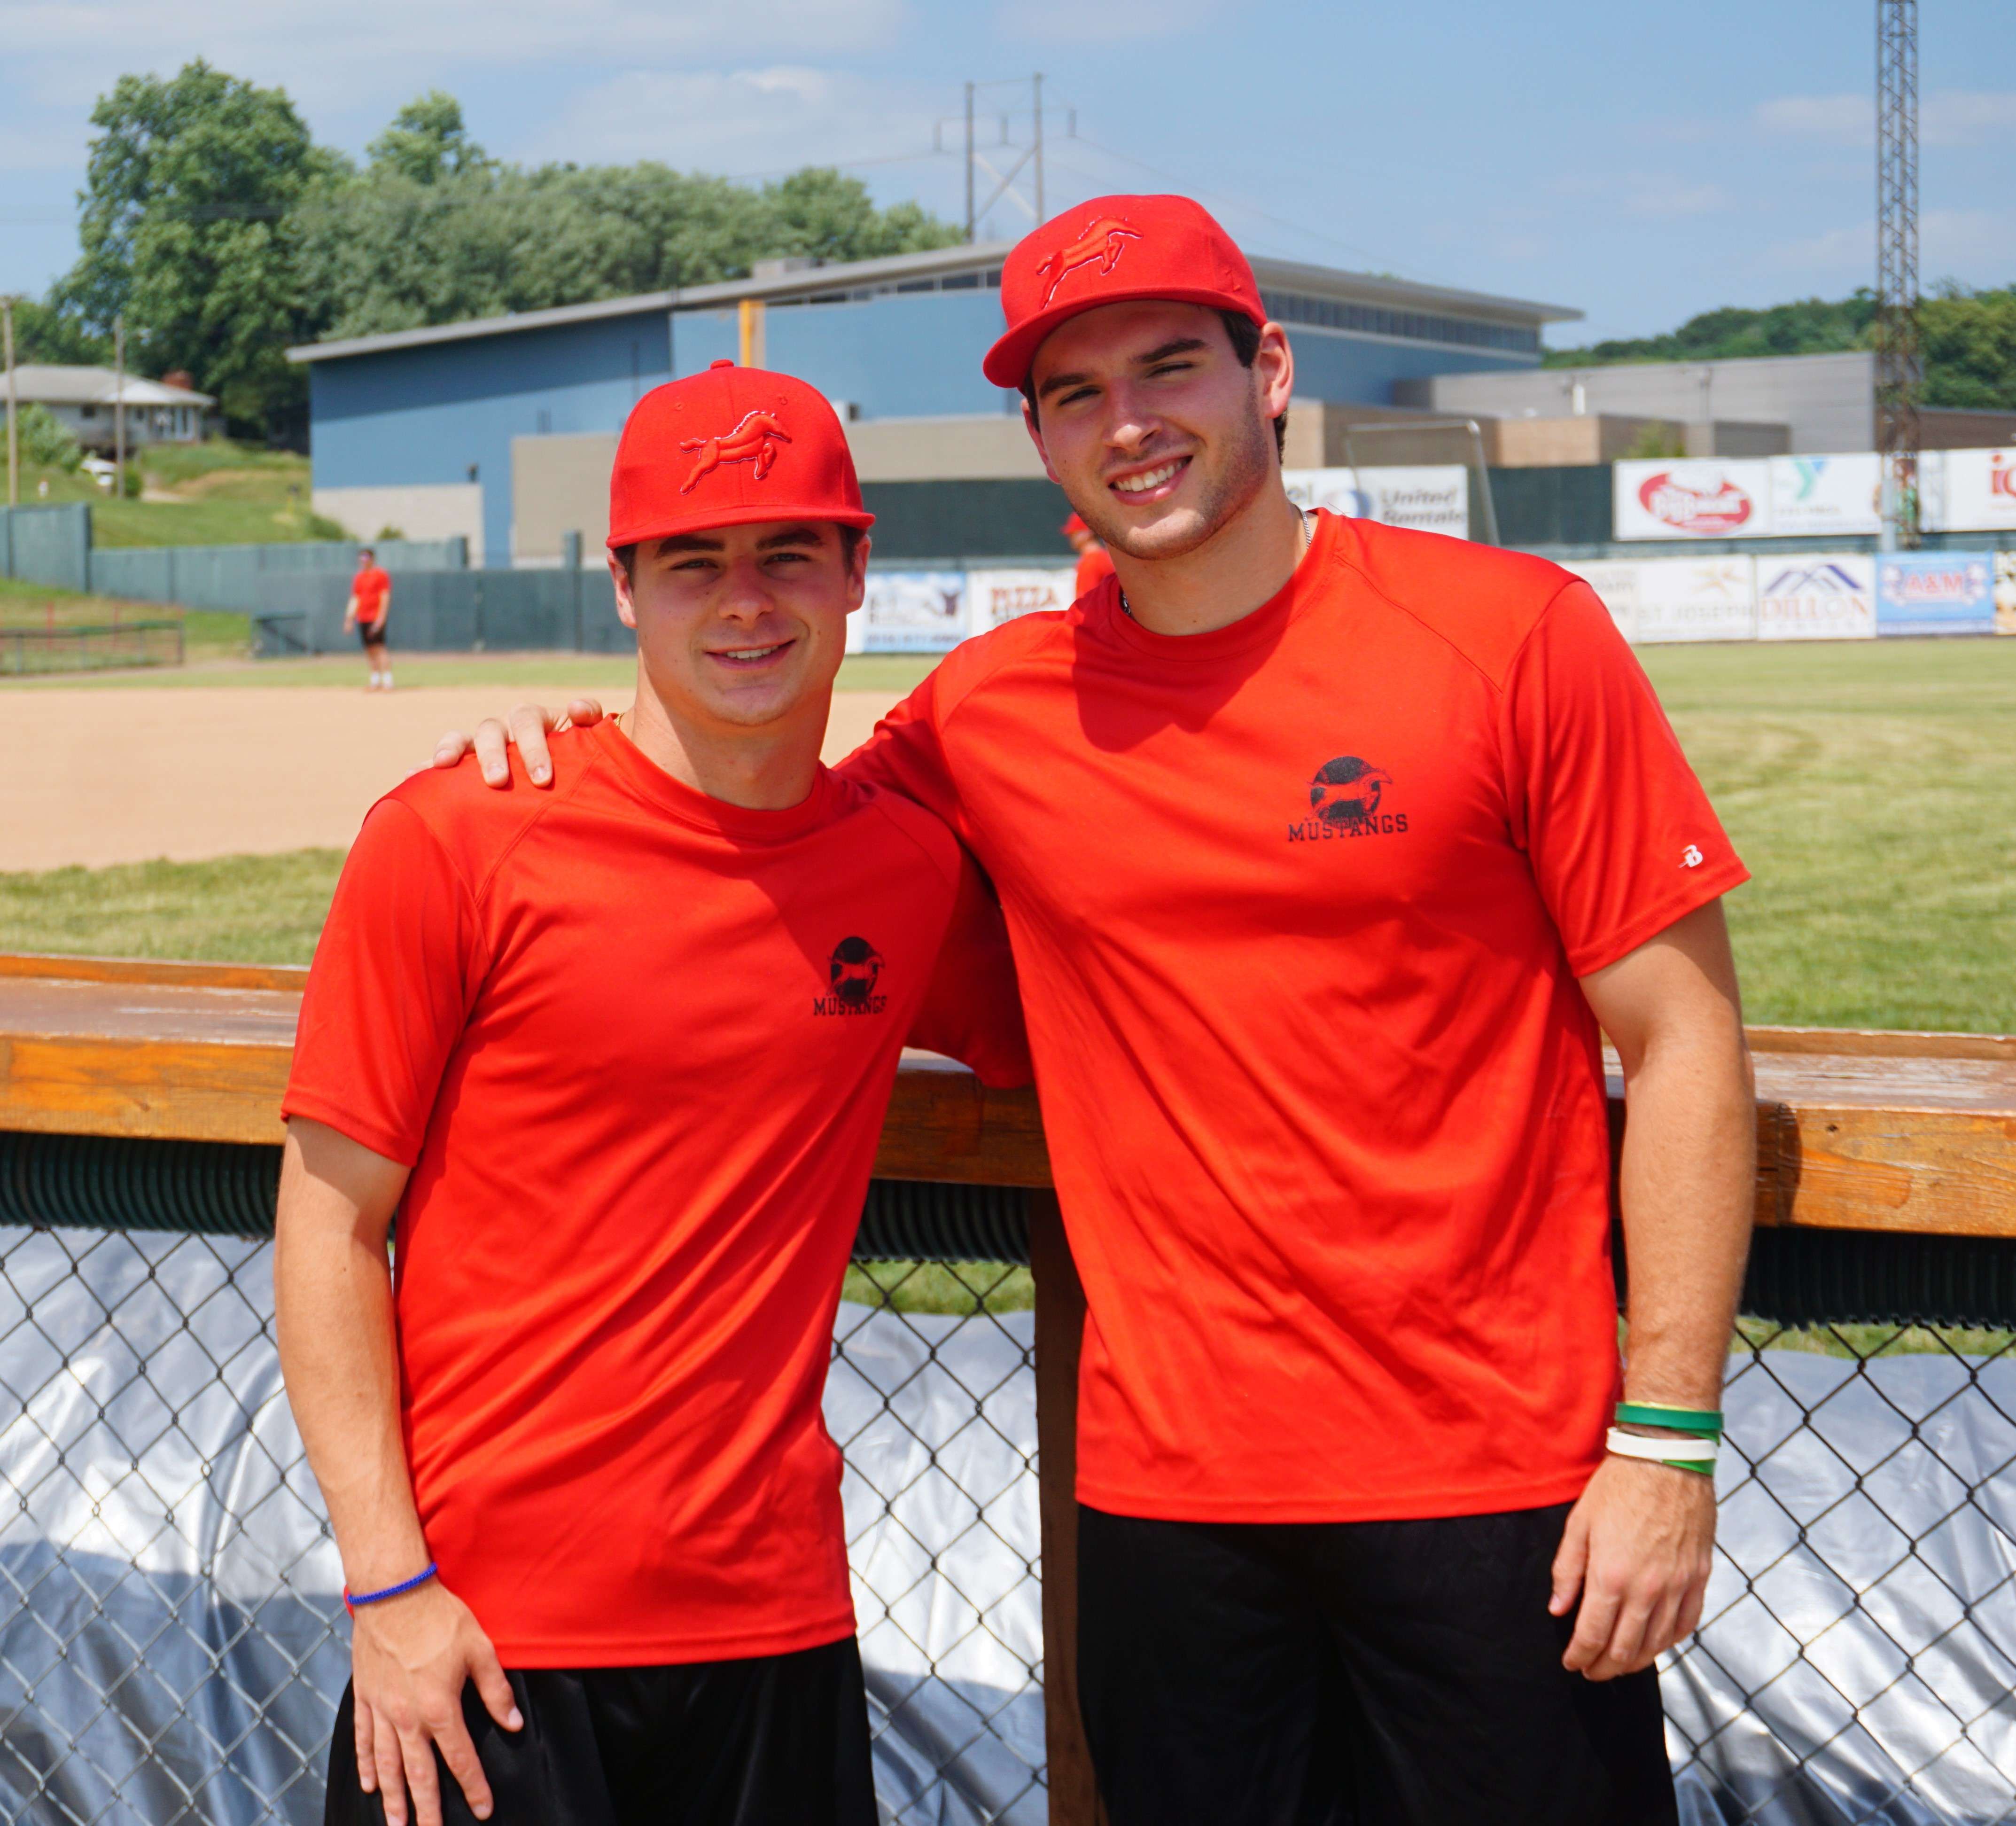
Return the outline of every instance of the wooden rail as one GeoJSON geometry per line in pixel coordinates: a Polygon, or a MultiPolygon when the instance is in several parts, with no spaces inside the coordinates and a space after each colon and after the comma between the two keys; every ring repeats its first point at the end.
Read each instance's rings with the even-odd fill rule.
{"type": "MultiPolygon", "coordinates": [[[[1756,1214],[1759,1224],[1967,1235],[2016,1235],[2016,1037],[1953,1034],[1844,1032],[1761,1028],[1750,1031],[1757,1068],[1759,1156],[1756,1214]]],[[[0,1129],[271,1143],[282,1138],[278,1107],[289,1068],[304,971],[257,967],[0,956],[0,1129]]],[[[989,1091],[961,1068],[923,1053],[906,1054],[881,1139],[876,1171],[882,1177],[1048,1187],[1050,1172],[1034,1094],[989,1091]]]]}
{"type": "MultiPolygon", "coordinates": [[[[2016,1237],[2016,1037],[1755,1028],[1759,1149],[1756,1215],[1761,1225],[2016,1237]]],[[[283,1137],[278,1110],[290,1065],[305,971],[260,967],[0,956],[0,1129],[272,1144],[283,1137]]],[[[1085,1301],[1060,1223],[1034,1094],[989,1091],[963,1068],[927,1054],[906,1054],[880,1144],[876,1172],[884,1177],[1027,1187],[1035,1311],[1049,1806],[1052,1826],[1097,1826],[1100,1813],[1075,1694],[1075,1391],[1085,1301]]],[[[1612,1124],[1622,1129],[1622,1085],[1612,1071],[1612,1124]]]]}

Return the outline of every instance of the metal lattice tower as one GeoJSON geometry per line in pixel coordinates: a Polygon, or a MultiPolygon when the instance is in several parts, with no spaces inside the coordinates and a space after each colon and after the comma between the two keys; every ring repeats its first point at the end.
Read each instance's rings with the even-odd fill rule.
{"type": "Polygon", "coordinates": [[[1919,544],[1919,395],[1923,373],[1918,321],[1917,0],[1877,0],[1877,292],[1876,394],[1877,445],[1884,459],[1884,517],[1886,531],[1900,547],[1919,544]]]}

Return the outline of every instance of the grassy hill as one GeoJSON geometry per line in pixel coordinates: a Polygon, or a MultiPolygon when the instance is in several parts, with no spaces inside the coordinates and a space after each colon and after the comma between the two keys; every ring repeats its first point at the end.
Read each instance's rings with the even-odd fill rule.
{"type": "Polygon", "coordinates": [[[128,459],[140,477],[140,499],[116,499],[88,474],[24,466],[20,496],[23,502],[88,501],[94,504],[94,541],[101,546],[123,547],[277,542],[344,538],[343,528],[311,513],[310,465],[304,456],[214,438],[200,445],[151,448],[128,459]]]}

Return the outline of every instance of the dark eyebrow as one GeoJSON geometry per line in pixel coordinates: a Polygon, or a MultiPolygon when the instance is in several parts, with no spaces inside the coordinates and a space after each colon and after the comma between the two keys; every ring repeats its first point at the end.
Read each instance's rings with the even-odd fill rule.
{"type": "MultiPolygon", "coordinates": [[[[1172,340],[1131,359],[1132,366],[1146,368],[1177,355],[1204,350],[1210,345],[1202,338],[1190,337],[1172,340]]],[[[1039,401],[1056,391],[1089,382],[1093,376],[1080,372],[1068,372],[1053,375],[1041,383],[1037,391],[1039,401]]]]}
{"type": "Polygon", "coordinates": [[[800,524],[790,527],[759,542],[758,550],[766,550],[788,546],[820,546],[823,542],[817,528],[809,524],[800,524]]]}
{"type": "Polygon", "coordinates": [[[697,534],[667,536],[657,542],[657,555],[663,556],[678,552],[696,551],[718,553],[725,549],[723,540],[697,534]]]}

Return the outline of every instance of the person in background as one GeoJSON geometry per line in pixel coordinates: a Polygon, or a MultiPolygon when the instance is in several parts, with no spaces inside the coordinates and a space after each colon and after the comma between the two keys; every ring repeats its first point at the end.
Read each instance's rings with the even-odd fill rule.
{"type": "Polygon", "coordinates": [[[1085,597],[1104,578],[1114,573],[1114,566],[1107,549],[1082,517],[1074,511],[1063,524],[1061,530],[1078,556],[1075,578],[1074,600],[1085,597]]]}
{"type": "Polygon", "coordinates": [[[370,670],[367,689],[391,690],[394,685],[386,642],[392,585],[389,574],[377,564],[373,549],[362,548],[344,615],[344,631],[347,635],[354,627],[358,632],[370,670]]]}

